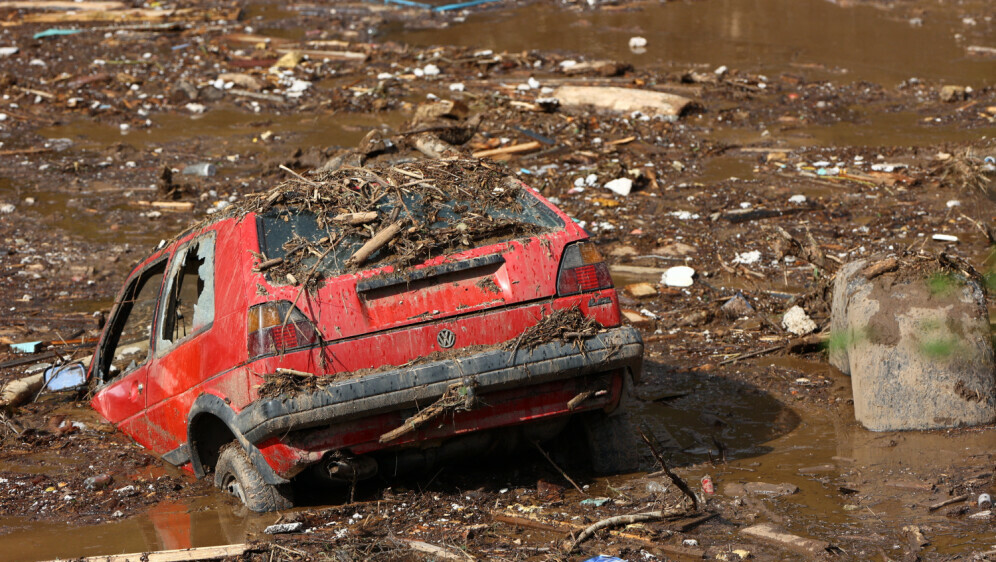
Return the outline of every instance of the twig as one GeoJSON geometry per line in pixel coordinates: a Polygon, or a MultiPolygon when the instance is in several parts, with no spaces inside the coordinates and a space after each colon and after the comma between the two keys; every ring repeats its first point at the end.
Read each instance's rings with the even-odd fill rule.
{"type": "Polygon", "coordinates": [[[685,510],[677,509],[663,511],[663,510],[610,517],[597,522],[584,529],[572,543],[566,551],[571,552],[576,549],[579,544],[590,537],[596,532],[604,528],[613,527],[648,521],[658,521],[665,518],[681,514],[685,510]]]}
{"type": "Polygon", "coordinates": [[[531,442],[537,449],[552,466],[579,492],[583,495],[586,495],[582,488],[561,469],[553,460],[541,447],[536,441],[531,442]]]}
{"type": "Polygon", "coordinates": [[[694,511],[698,511],[698,499],[694,493],[684,481],[669,468],[665,460],[647,435],[642,427],[640,433],[641,437],[650,449],[652,454],[661,466],[663,471],[669,478],[687,497],[691,499],[694,511]]]}
{"type": "Polygon", "coordinates": [[[320,186],[321,184],[307,178],[292,170],[285,165],[281,164],[279,168],[291,174],[297,178],[313,186],[320,186]]]}

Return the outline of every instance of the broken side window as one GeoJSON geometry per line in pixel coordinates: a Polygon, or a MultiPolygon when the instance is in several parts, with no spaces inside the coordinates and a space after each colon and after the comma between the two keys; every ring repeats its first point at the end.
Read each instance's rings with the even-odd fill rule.
{"type": "Polygon", "coordinates": [[[134,279],[122,294],[122,299],[117,305],[116,312],[108,327],[108,336],[100,351],[97,373],[101,382],[107,382],[121,375],[131,372],[146,362],[148,358],[156,307],[166,266],[166,259],[147,268],[134,279]]]}
{"type": "Polygon", "coordinates": [[[169,350],[178,342],[209,327],[214,319],[214,259],[215,237],[213,232],[192,242],[177,251],[171,266],[164,291],[165,305],[162,309],[160,327],[156,344],[157,355],[161,355],[169,350]]]}

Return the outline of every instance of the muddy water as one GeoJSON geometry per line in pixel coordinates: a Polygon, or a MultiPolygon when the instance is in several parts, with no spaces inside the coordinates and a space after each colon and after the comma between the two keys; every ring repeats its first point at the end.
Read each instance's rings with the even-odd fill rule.
{"type": "Polygon", "coordinates": [[[996,81],[996,61],[969,58],[954,36],[949,16],[940,13],[925,15],[921,26],[899,19],[889,11],[868,7],[843,6],[823,0],[712,0],[700,2],[652,2],[627,10],[566,13],[551,3],[542,2],[509,12],[486,12],[469,17],[466,23],[446,29],[410,31],[398,26],[388,29],[385,38],[420,45],[459,45],[513,52],[543,49],[577,52],[593,58],[611,58],[643,66],[670,65],[681,69],[700,65],[708,70],[722,65],[777,75],[788,72],[845,80],[866,80],[890,86],[911,77],[982,86],[996,81]],[[632,53],[628,47],[629,37],[642,36],[648,40],[645,54],[632,53]]]}

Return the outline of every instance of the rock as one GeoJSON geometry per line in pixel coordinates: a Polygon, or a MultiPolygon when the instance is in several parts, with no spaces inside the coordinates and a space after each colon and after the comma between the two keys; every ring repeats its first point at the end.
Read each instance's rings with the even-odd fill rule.
{"type": "Polygon", "coordinates": [[[754,312],[753,308],[744,296],[739,292],[734,296],[721,306],[721,311],[729,318],[734,319],[748,316],[754,312]]]}
{"type": "Polygon", "coordinates": [[[612,249],[609,254],[614,257],[619,257],[634,256],[638,254],[637,249],[631,246],[627,246],[618,246],[612,249]]]}
{"type": "Polygon", "coordinates": [[[467,118],[469,111],[468,107],[463,102],[452,100],[441,99],[431,103],[421,104],[416,110],[413,120],[415,124],[430,122],[439,119],[448,119],[459,120],[467,118]]]}
{"type": "Polygon", "coordinates": [[[290,523],[276,524],[268,526],[264,530],[264,534],[275,534],[296,533],[301,531],[304,526],[303,522],[292,522],[290,523]]]}
{"type": "Polygon", "coordinates": [[[653,296],[657,295],[657,289],[654,285],[644,282],[626,285],[625,288],[626,292],[632,296],[638,298],[653,296]]]}
{"type": "Polygon", "coordinates": [[[662,284],[671,287],[688,287],[692,285],[694,281],[695,270],[687,266],[676,266],[667,269],[662,276],[662,284]]]}
{"type": "Polygon", "coordinates": [[[617,178],[606,183],[604,187],[622,196],[628,196],[632,190],[633,184],[633,180],[629,178],[617,178]]]}
{"type": "Polygon", "coordinates": [[[672,257],[683,257],[694,254],[698,249],[690,245],[679,242],[676,242],[671,244],[654,249],[652,253],[663,256],[672,257]]]}
{"type": "Polygon", "coordinates": [[[600,109],[626,113],[639,111],[652,117],[658,116],[675,121],[693,101],[682,96],[647,90],[616,87],[560,86],[553,95],[564,107],[577,107],[590,106],[600,109]]]}
{"type": "Polygon", "coordinates": [[[967,98],[967,91],[964,86],[946,85],[941,88],[940,93],[940,100],[946,102],[954,102],[963,100],[967,98]]]}
{"type": "Polygon", "coordinates": [[[966,278],[959,272],[937,268],[932,275],[923,271],[923,263],[882,273],[870,280],[862,272],[870,265],[883,260],[879,258],[851,262],[838,271],[833,290],[830,363],[852,378],[855,417],[867,428],[876,431],[948,428],[992,423],[996,418],[996,385],[993,374],[996,370],[984,288],[975,280],[966,278]]]}
{"type": "Polygon", "coordinates": [[[174,85],[170,90],[169,97],[172,102],[177,103],[193,101],[197,99],[199,95],[199,91],[197,87],[184,80],[181,80],[174,85]]]}
{"type": "Polygon", "coordinates": [[[303,56],[300,52],[294,51],[290,51],[281,56],[273,65],[274,68],[280,68],[293,69],[303,60],[303,56]]]}
{"type": "Polygon", "coordinates": [[[108,487],[113,481],[112,475],[107,474],[102,474],[90,477],[89,477],[84,480],[84,487],[88,490],[99,490],[108,487]]]}
{"type": "Polygon", "coordinates": [[[219,75],[218,79],[226,83],[230,82],[238,86],[251,91],[257,91],[262,89],[263,85],[259,80],[252,76],[242,73],[224,73],[219,75]]]}
{"type": "Polygon", "coordinates": [[[782,326],[792,334],[798,336],[802,336],[811,333],[817,329],[817,325],[806,313],[800,306],[793,306],[784,315],[782,321],[782,326]]]}

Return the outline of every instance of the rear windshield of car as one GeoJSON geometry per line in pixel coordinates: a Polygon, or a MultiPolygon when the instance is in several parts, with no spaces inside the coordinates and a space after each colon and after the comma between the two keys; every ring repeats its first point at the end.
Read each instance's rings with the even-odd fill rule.
{"type": "MultiPolygon", "coordinates": [[[[403,230],[388,244],[377,250],[359,266],[350,262],[350,258],[373,236],[380,232],[372,225],[340,226],[328,218],[328,214],[319,215],[303,206],[273,207],[258,215],[261,252],[267,260],[282,258],[295,262],[292,271],[309,274],[314,271],[327,277],[372,267],[413,265],[437,256],[561,229],[565,224],[558,215],[526,190],[507,182],[509,192],[500,198],[450,199],[429,191],[398,190],[385,195],[375,205],[378,216],[404,222],[403,230]]],[[[268,272],[271,282],[296,284],[303,279],[281,279],[288,271],[288,267],[277,267],[268,272]]]]}

